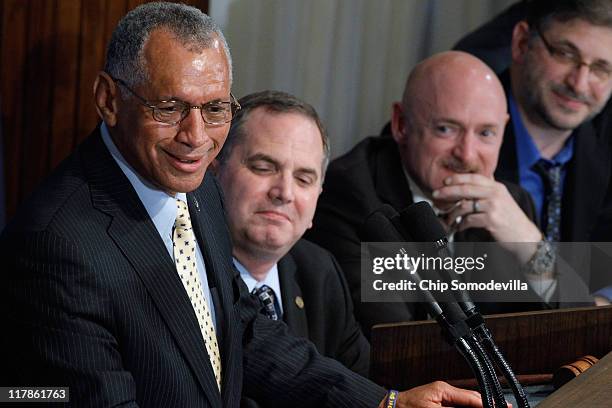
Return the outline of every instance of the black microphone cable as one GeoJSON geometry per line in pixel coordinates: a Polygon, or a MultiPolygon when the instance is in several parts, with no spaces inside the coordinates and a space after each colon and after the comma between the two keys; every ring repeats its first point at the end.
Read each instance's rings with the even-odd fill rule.
{"type": "MultiPolygon", "coordinates": [[[[467,318],[466,322],[474,334],[476,342],[484,345],[486,351],[491,357],[506,379],[511,388],[519,408],[530,408],[526,395],[521,385],[504,356],[495,343],[492,334],[486,326],[484,319],[466,291],[451,290],[451,291],[467,318]]],[[[419,241],[432,241],[439,256],[450,256],[446,234],[433,210],[427,202],[419,202],[408,207],[401,212],[400,217],[405,228],[409,225],[411,233],[419,238],[419,241]]],[[[450,272],[442,268],[441,273],[446,282],[451,280],[450,272]]],[[[495,381],[499,384],[496,374],[495,381]]]]}
{"type": "MultiPolygon", "coordinates": [[[[480,388],[483,406],[487,408],[494,408],[494,400],[499,406],[501,399],[505,407],[505,400],[499,398],[499,393],[493,394],[494,383],[490,378],[489,369],[491,365],[486,363],[487,356],[474,348],[471,330],[465,321],[467,317],[456,304],[444,302],[438,303],[433,295],[427,290],[421,290],[421,294],[425,299],[424,304],[428,312],[437,322],[442,329],[444,336],[451,346],[457,349],[459,353],[467,362],[475,376],[480,388]]],[[[368,238],[375,242],[404,242],[406,234],[402,227],[397,213],[391,206],[385,205],[368,216],[365,223],[369,231],[376,231],[375,235],[368,238]]],[[[418,273],[411,273],[409,278],[419,286],[421,279],[418,273]]]]}

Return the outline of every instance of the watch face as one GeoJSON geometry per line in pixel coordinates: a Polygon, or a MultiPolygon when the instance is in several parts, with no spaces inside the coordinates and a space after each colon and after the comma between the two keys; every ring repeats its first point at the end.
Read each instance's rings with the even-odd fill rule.
{"type": "Polygon", "coordinates": [[[540,275],[552,273],[554,270],[554,266],[556,258],[555,250],[552,244],[549,241],[543,240],[538,243],[536,251],[530,261],[524,265],[524,270],[526,274],[533,275],[540,275]]]}

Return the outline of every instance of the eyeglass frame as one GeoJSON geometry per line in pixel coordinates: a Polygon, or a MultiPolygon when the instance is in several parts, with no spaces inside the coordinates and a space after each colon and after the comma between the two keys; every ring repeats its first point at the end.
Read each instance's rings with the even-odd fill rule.
{"type": "Polygon", "coordinates": [[[200,110],[201,115],[200,115],[205,123],[211,125],[222,125],[231,122],[237,111],[241,109],[241,106],[235,97],[230,91],[230,101],[213,101],[200,105],[192,105],[184,101],[178,99],[158,100],[156,105],[137,94],[134,90],[129,87],[125,81],[119,78],[110,77],[111,79],[128,90],[131,94],[137,98],[142,105],[150,109],[153,119],[158,122],[170,125],[176,125],[181,123],[189,114],[192,109],[196,109],[200,110]],[[181,119],[175,122],[170,122],[159,120],[156,116],[157,110],[162,109],[157,105],[165,103],[182,103],[185,107],[181,113],[181,119]],[[207,106],[216,104],[230,104],[230,109],[231,115],[229,119],[223,122],[212,122],[206,119],[203,109],[207,106]]]}
{"type": "Polygon", "coordinates": [[[549,55],[556,61],[562,64],[568,65],[572,64],[574,69],[578,69],[583,66],[587,67],[588,71],[599,83],[603,84],[610,81],[612,78],[612,65],[606,68],[601,66],[600,69],[593,70],[593,66],[597,66],[599,62],[594,62],[588,63],[583,60],[580,50],[576,49],[576,51],[568,52],[563,50],[556,46],[551,44],[542,33],[541,27],[536,27],[534,31],[541,40],[549,55]],[[603,73],[603,77],[597,74],[597,72],[603,73]]]}

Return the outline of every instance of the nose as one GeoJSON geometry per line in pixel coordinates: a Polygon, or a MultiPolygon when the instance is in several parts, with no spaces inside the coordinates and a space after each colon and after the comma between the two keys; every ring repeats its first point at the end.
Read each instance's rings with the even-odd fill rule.
{"type": "Polygon", "coordinates": [[[477,138],[473,131],[469,130],[469,131],[464,132],[462,136],[458,138],[456,143],[453,149],[453,155],[463,163],[466,164],[473,162],[477,154],[477,150],[476,146],[477,142],[477,138]]]}
{"type": "Polygon", "coordinates": [[[199,109],[191,109],[186,117],[179,124],[180,128],[177,137],[178,141],[194,149],[199,147],[208,142],[210,138],[207,132],[206,124],[204,122],[199,109]]]}
{"type": "Polygon", "coordinates": [[[273,183],[269,191],[269,196],[273,202],[285,204],[290,203],[294,200],[294,184],[292,175],[286,173],[280,172],[274,179],[273,183]]]}
{"type": "Polygon", "coordinates": [[[582,63],[573,69],[568,75],[566,81],[569,86],[577,93],[583,93],[588,91],[590,70],[588,64],[582,63]]]}

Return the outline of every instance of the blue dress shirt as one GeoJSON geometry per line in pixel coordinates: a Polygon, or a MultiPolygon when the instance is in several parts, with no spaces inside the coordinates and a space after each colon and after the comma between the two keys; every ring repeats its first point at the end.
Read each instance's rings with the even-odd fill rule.
{"type": "Polygon", "coordinates": [[[518,108],[511,93],[508,97],[509,107],[516,140],[515,139],[519,174],[519,182],[522,187],[531,194],[533,200],[536,208],[536,213],[538,217],[538,225],[541,225],[545,195],[545,187],[542,178],[533,168],[534,164],[542,159],[552,166],[561,165],[561,191],[563,191],[563,186],[567,171],[567,164],[573,156],[574,150],[574,137],[570,136],[560,151],[550,160],[543,158],[523,122],[518,108]]]}

